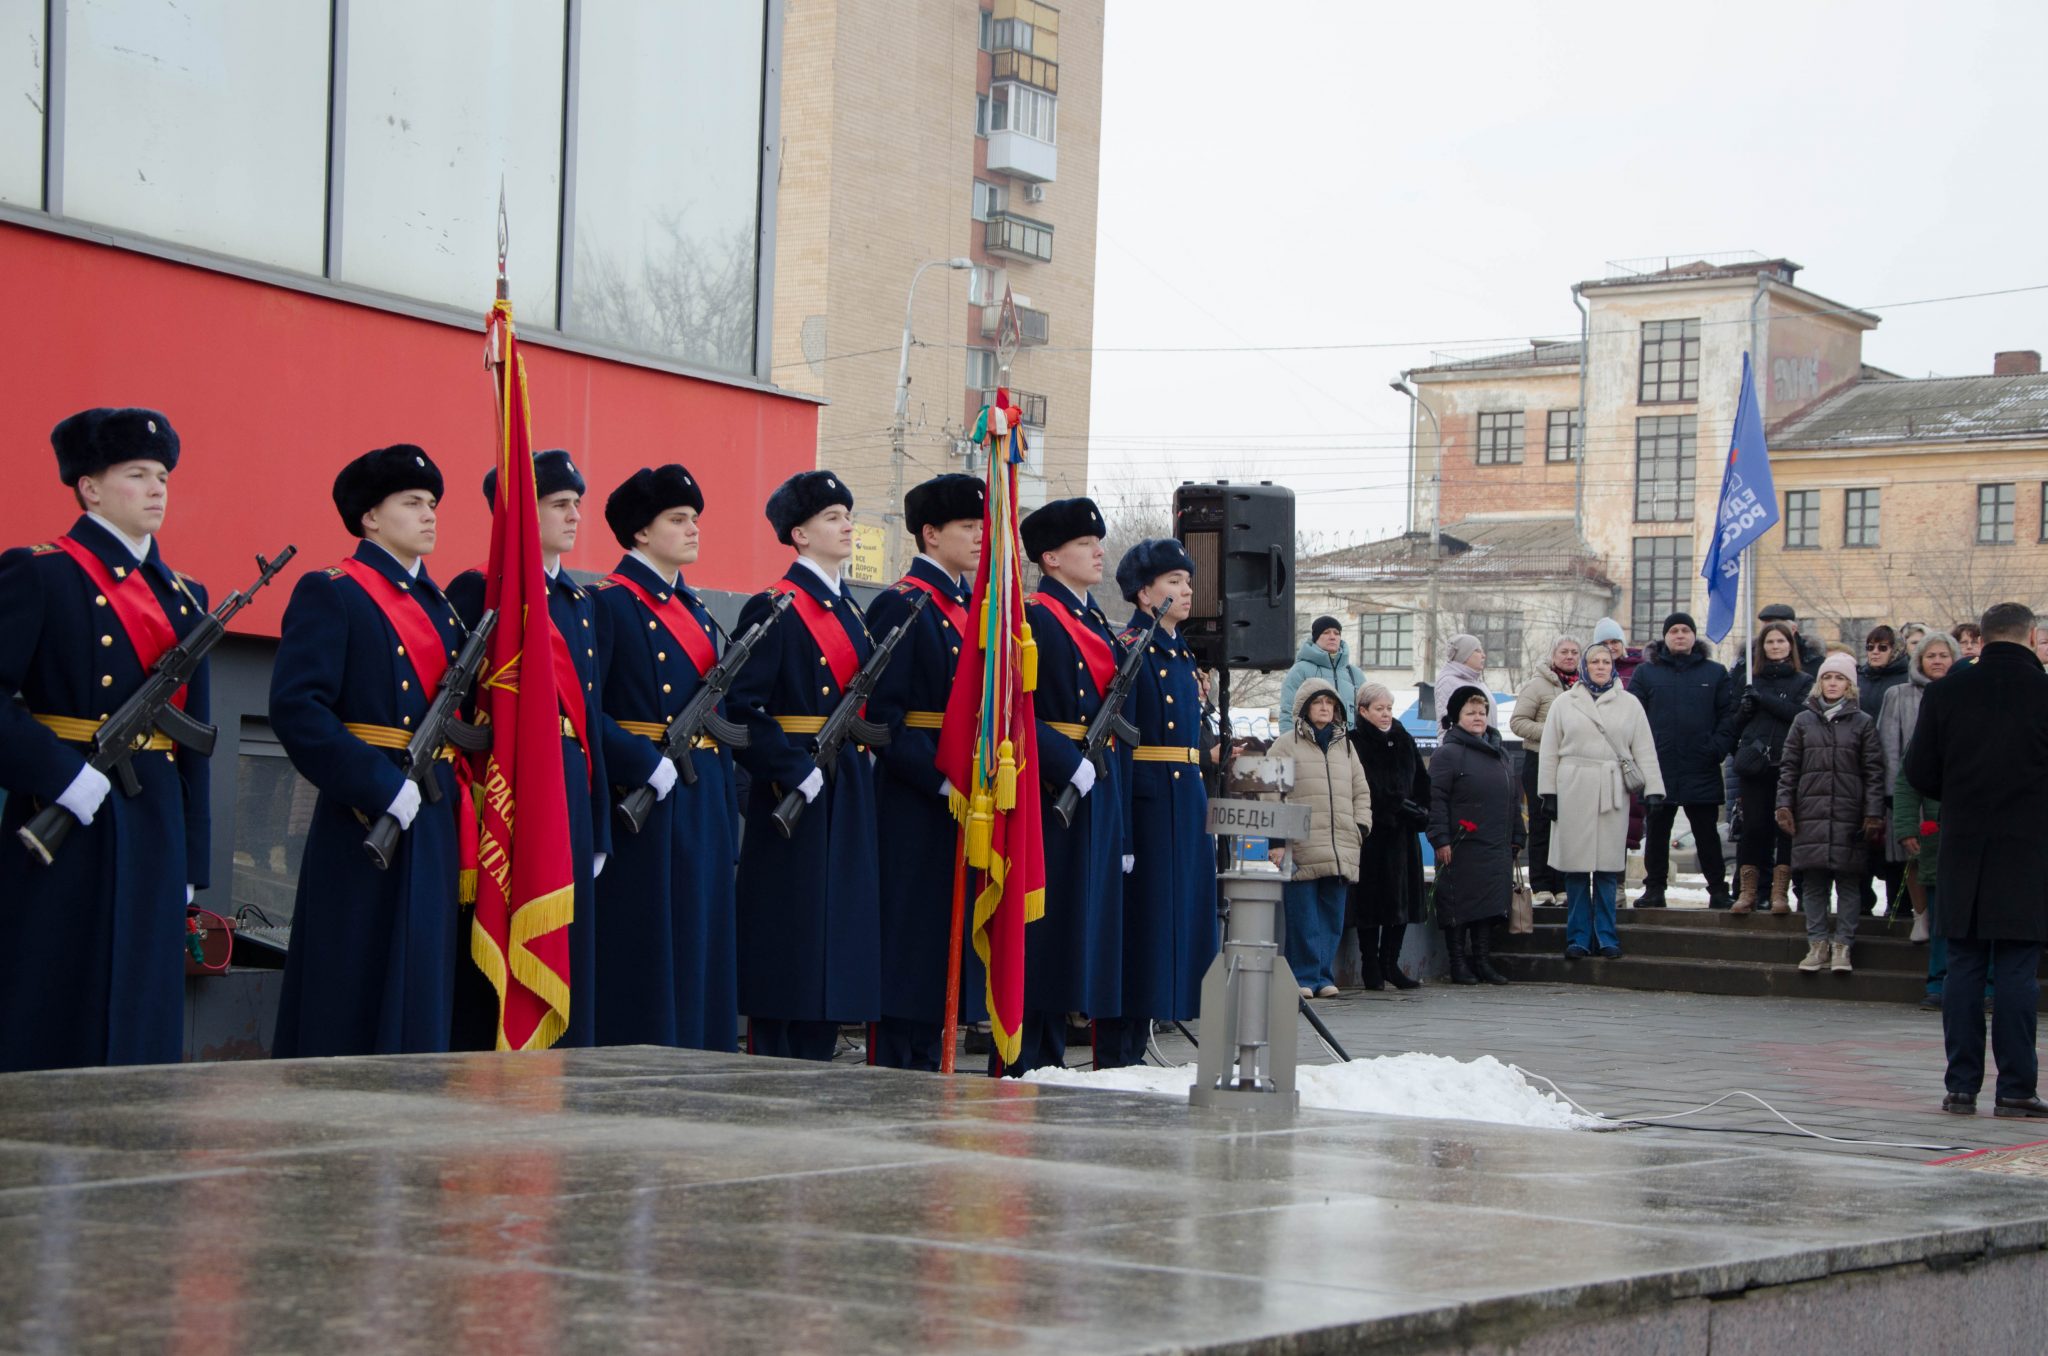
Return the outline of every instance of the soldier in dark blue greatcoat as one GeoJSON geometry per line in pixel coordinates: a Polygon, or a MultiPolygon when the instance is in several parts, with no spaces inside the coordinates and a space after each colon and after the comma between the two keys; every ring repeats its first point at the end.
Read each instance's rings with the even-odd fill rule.
{"type": "MultiPolygon", "coordinates": [[[[201,586],[167,567],[155,538],[167,506],[169,476],[178,464],[181,440],[163,414],[147,409],[91,409],[64,419],[51,433],[61,478],[84,511],[63,539],[0,554],[0,787],[8,794],[0,825],[0,894],[12,923],[0,952],[0,1071],[178,1061],[182,1055],[185,907],[209,878],[208,762],[156,735],[131,761],[142,792],[130,799],[86,763],[93,730],[135,692],[161,653],[196,624],[207,605],[201,586]],[[47,866],[18,840],[17,830],[52,802],[79,820],[47,866]]],[[[209,718],[207,669],[203,664],[182,697],[184,712],[203,722],[209,718]]]]}
{"type": "MultiPolygon", "coordinates": [[[[554,627],[552,658],[562,711],[561,741],[574,881],[573,913],[569,927],[570,1001],[567,1026],[556,1044],[565,1048],[595,1045],[596,1015],[600,1002],[593,879],[604,870],[610,847],[610,795],[599,732],[602,690],[597,609],[592,595],[561,569],[561,556],[574,548],[580,527],[586,482],[565,450],[553,449],[533,454],[539,536],[550,618],[554,627]]],[[[495,1049],[500,1000],[481,969],[468,959],[469,935],[459,934],[452,1045],[456,1049],[495,1049]]],[[[474,627],[485,609],[486,581],[482,571],[471,569],[452,579],[446,593],[466,626],[474,627]]],[[[495,506],[497,470],[494,465],[482,482],[486,505],[495,506]]]]}
{"type": "Polygon", "coordinates": [[[1064,1063],[1066,1014],[1115,1014],[1121,1013],[1122,919],[1121,874],[1129,859],[1122,778],[1115,757],[1101,779],[1084,756],[1085,729],[1111,684],[1120,655],[1115,631],[1088,591],[1103,576],[1105,522],[1092,499],[1076,498],[1048,502],[1019,525],[1026,556],[1043,570],[1043,579],[1024,609],[1038,653],[1035,705],[1042,794],[1045,874],[1044,916],[1027,927],[1024,1017],[1021,1054],[1008,1073],[1064,1063]],[[1055,799],[1069,783],[1084,792],[1072,825],[1063,828],[1053,809],[1055,799]]]}
{"type": "Polygon", "coordinates": [[[439,1051],[449,1047],[455,959],[467,955],[466,935],[458,949],[458,877],[462,867],[452,753],[434,768],[442,798],[428,803],[399,769],[400,754],[466,636],[461,620],[423,565],[436,542],[436,507],[444,486],[440,471],[418,446],[402,444],[367,452],[341,469],[332,496],[345,527],[361,540],[350,559],[302,577],[285,611],[270,692],[270,722],[295,767],[319,792],[303,858],[273,1051],[279,1057],[439,1051]],[[379,870],[363,850],[369,827],[388,811],[406,828],[389,870],[379,870]]]}
{"type": "Polygon", "coordinates": [[[640,832],[613,826],[613,856],[599,885],[599,963],[605,986],[597,1030],[600,1044],[654,1044],[724,1051],[736,1049],[738,995],[734,901],[738,830],[731,751],[704,735],[689,753],[696,783],[684,782],[659,746],[669,722],[694,699],[700,680],[718,663],[717,626],[681,573],[698,559],[703,494],[693,476],[680,464],[639,469],[613,492],[604,506],[607,523],[626,553],[609,577],[596,586],[604,693],[605,758],[618,795],[650,785],[659,797],[640,832]]]}
{"type": "Polygon", "coordinates": [[[1097,1068],[1141,1063],[1154,1020],[1183,1021],[1199,1016],[1199,985],[1218,947],[1215,887],[1215,841],[1206,831],[1206,792],[1202,781],[1199,749],[1202,701],[1195,655],[1177,628],[1191,612],[1193,563],[1179,541],[1153,538],[1131,547],[1117,567],[1119,591],[1138,609],[1119,639],[1125,647],[1138,642],[1155,611],[1165,609],[1123,713],[1140,732],[1140,743],[1129,754],[1131,870],[1123,881],[1122,1015],[1095,1021],[1097,1068]]]}
{"type": "MultiPolygon", "coordinates": [[[[887,834],[887,850],[880,854],[881,920],[881,1018],[870,1033],[870,1062],[889,1067],[939,1070],[959,825],[948,806],[953,787],[934,765],[938,736],[967,630],[972,579],[980,558],[986,488],[978,477],[946,473],[915,487],[904,497],[905,524],[921,548],[902,580],[880,594],[867,610],[868,630],[879,639],[901,624],[920,595],[931,599],[895,653],[870,702],[869,718],[892,729],[892,740],[879,751],[876,772],[877,815],[887,834]]],[[[963,1024],[982,1020],[984,979],[963,917],[960,1011],[963,1024]]]]}
{"type": "Polygon", "coordinates": [[[848,741],[829,780],[814,760],[811,740],[873,649],[859,610],[839,576],[852,551],[852,495],[835,473],[814,470],[790,478],[771,495],[765,511],[780,540],[799,553],[781,581],[745,604],[738,623],[742,630],[768,614],[775,593],[794,592],[796,602],[751,657],[729,693],[729,714],[749,730],[751,744],[736,755],[751,777],[737,881],[740,1006],[748,1017],[748,1047],[755,1053],[828,1061],[836,1050],[837,1025],[879,1018],[879,916],[875,804],[870,753],[848,741]],[[781,798],[794,789],[810,802],[791,839],[784,840],[770,816],[781,798]]]}

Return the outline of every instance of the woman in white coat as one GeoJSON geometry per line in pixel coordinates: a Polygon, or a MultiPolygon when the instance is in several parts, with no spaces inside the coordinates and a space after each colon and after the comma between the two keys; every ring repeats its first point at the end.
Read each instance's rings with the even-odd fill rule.
{"type": "Polygon", "coordinates": [[[1553,821],[1548,863],[1566,879],[1568,905],[1565,958],[1580,959],[1594,952],[1611,959],[1622,955],[1616,931],[1616,897],[1626,861],[1630,797],[1623,771],[1623,754],[1633,761],[1644,780],[1643,804],[1653,808],[1663,802],[1665,789],[1647,716],[1639,702],[1616,680],[1613,657],[1605,645],[1588,646],[1580,661],[1581,681],[1553,701],[1545,720],[1538,775],[1538,791],[1543,813],[1553,821]]]}

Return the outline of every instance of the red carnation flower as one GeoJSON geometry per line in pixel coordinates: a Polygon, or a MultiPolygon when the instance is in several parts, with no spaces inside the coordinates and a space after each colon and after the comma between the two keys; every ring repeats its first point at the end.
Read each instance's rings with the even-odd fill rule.
{"type": "Polygon", "coordinates": [[[1462,819],[1458,821],[1461,829],[1467,833],[1476,832],[1478,826],[1472,821],[1462,819]]]}
{"type": "Polygon", "coordinates": [[[1923,838],[1935,836],[1940,832],[1940,826],[1938,821],[1924,820],[1919,824],[1919,836],[1923,838]]]}

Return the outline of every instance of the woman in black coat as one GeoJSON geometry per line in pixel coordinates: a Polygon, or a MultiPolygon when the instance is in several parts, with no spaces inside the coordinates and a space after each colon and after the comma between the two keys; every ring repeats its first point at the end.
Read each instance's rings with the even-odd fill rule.
{"type": "Polygon", "coordinates": [[[1380,684],[1366,684],[1358,693],[1358,718],[1348,735],[1371,786],[1373,832],[1362,839],[1358,883],[1351,888],[1351,915],[1358,934],[1365,989],[1381,990],[1389,983],[1402,990],[1418,987],[1419,982],[1403,973],[1398,962],[1409,924],[1422,922],[1426,915],[1422,853],[1418,834],[1427,828],[1429,787],[1414,738],[1394,716],[1392,693],[1380,684]]]}
{"type": "Polygon", "coordinates": [[[1741,797],[1741,833],[1738,843],[1738,896],[1732,912],[1749,913],[1759,906],[1761,892],[1768,887],[1771,913],[1790,913],[1791,841],[1774,823],[1779,764],[1787,731],[1803,709],[1815,679],[1802,663],[1795,633],[1785,623],[1772,621],[1760,630],[1751,662],[1742,671],[1753,676],[1738,703],[1738,730],[1733,761],[1741,797]]]}
{"type": "Polygon", "coordinates": [[[1444,739],[1430,759],[1431,802],[1428,836],[1437,856],[1435,904],[1438,921],[1445,933],[1452,983],[1507,983],[1507,978],[1490,964],[1492,928],[1509,914],[1514,858],[1523,846],[1525,828],[1519,811],[1520,785],[1497,731],[1490,725],[1491,700],[1483,689],[1469,685],[1454,690],[1446,709],[1444,739]]]}

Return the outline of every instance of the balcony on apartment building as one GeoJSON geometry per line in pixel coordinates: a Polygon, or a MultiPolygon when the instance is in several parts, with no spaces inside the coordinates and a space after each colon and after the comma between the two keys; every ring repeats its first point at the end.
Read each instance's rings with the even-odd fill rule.
{"type": "Polygon", "coordinates": [[[989,94],[989,124],[986,159],[988,170],[1031,182],[1053,182],[1057,174],[1057,97],[1045,91],[1013,80],[991,83],[989,94]]]}
{"type": "MultiPolygon", "coordinates": [[[[1043,345],[1049,342],[1049,313],[1018,304],[1016,308],[1021,346],[1043,345]]],[[[980,333],[984,339],[996,339],[999,333],[1002,309],[1000,303],[981,306],[980,333]]]]}
{"type": "Polygon", "coordinates": [[[985,222],[984,247],[989,253],[1031,262],[1051,262],[1054,228],[1048,224],[1004,210],[991,213],[985,222]]]}
{"type": "Polygon", "coordinates": [[[1011,49],[999,49],[991,54],[991,82],[1022,82],[1057,96],[1059,71],[1058,62],[1028,52],[1011,49]]]}

